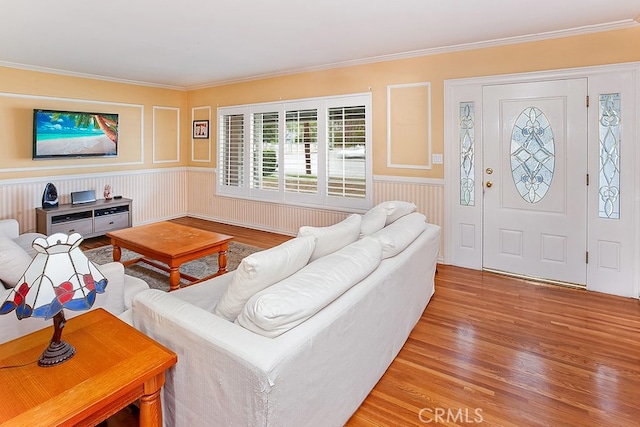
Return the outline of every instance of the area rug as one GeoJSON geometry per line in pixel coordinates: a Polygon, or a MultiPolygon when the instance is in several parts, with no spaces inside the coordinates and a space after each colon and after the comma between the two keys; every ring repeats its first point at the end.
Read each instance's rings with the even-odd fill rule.
{"type": "MultiPolygon", "coordinates": [[[[125,273],[132,276],[140,278],[146,282],[151,288],[169,291],[169,273],[142,262],[125,267],[125,273]]],[[[180,272],[198,278],[203,278],[215,274],[218,270],[218,255],[216,254],[202,258],[183,264],[180,268],[180,272]]],[[[230,242],[227,257],[227,270],[232,271],[236,269],[242,260],[247,256],[263,249],[235,242],[230,242]]],[[[110,244],[102,247],[83,251],[88,259],[99,265],[113,261],[113,248],[110,244]]],[[[122,249],[121,261],[125,261],[140,257],[140,255],[127,249],[122,249]]],[[[181,277],[181,287],[190,283],[181,277]]]]}

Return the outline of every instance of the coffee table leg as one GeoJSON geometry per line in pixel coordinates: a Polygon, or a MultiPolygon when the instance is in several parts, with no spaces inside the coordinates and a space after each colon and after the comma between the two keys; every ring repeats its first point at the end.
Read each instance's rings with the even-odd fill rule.
{"type": "Polygon", "coordinates": [[[140,418],[139,422],[141,427],[162,427],[162,411],[160,395],[161,388],[164,383],[165,378],[163,373],[151,379],[144,383],[144,394],[140,399],[140,418]]]}
{"type": "Polygon", "coordinates": [[[219,269],[217,274],[219,275],[223,274],[227,272],[227,250],[223,250],[218,252],[218,259],[219,269]]]}
{"type": "Polygon", "coordinates": [[[119,262],[121,258],[121,250],[120,246],[113,244],[113,259],[115,262],[119,262]]]}
{"type": "Polygon", "coordinates": [[[169,278],[170,289],[169,290],[170,292],[176,290],[180,288],[180,277],[179,266],[177,267],[170,267],[169,278]]]}

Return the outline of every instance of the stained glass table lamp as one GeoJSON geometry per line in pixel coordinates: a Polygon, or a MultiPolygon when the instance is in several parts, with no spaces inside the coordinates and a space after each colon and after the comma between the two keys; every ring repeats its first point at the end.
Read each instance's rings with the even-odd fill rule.
{"type": "Polygon", "coordinates": [[[54,366],[67,360],[75,354],[75,348],[61,339],[62,330],[66,322],[63,309],[78,311],[87,310],[93,306],[97,294],[105,291],[107,280],[93,263],[89,261],[79,247],[83,239],[80,234],[74,233],[68,236],[62,233],[57,233],[45,238],[34,239],[33,246],[37,253],[29,266],[0,308],[0,314],[7,314],[15,310],[17,318],[41,317],[47,320],[53,318],[54,324],[54,332],[49,346],[40,357],[38,364],[42,366],[54,366]]]}

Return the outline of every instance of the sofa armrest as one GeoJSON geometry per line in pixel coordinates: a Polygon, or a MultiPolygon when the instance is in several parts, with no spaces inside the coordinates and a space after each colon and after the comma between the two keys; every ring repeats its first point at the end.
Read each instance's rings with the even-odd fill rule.
{"type": "Polygon", "coordinates": [[[108,281],[106,289],[104,293],[97,296],[94,307],[100,307],[105,309],[116,316],[122,314],[125,310],[129,309],[134,295],[142,290],[149,289],[148,285],[144,281],[125,274],[124,266],[118,262],[111,262],[97,266],[108,281]]]}
{"type": "MultiPolygon", "coordinates": [[[[0,344],[4,343],[43,328],[51,326],[52,322],[50,321],[44,321],[42,318],[30,317],[19,320],[16,315],[15,311],[4,315],[0,315],[0,344]]],[[[5,301],[9,295],[12,289],[6,289],[0,284],[0,302],[5,301]]]]}
{"type": "MultiPolygon", "coordinates": [[[[131,302],[135,295],[143,290],[149,290],[148,285],[142,280],[125,274],[123,265],[114,261],[97,267],[107,279],[108,283],[105,293],[97,295],[95,302],[92,309],[101,307],[118,317],[131,306],[131,302]]],[[[20,320],[16,317],[15,311],[5,315],[0,315],[0,344],[51,325],[51,321],[45,321],[41,318],[31,317],[20,320]]],[[[4,301],[9,295],[11,291],[0,284],[0,302],[4,301]]],[[[83,311],[64,310],[68,320],[85,312],[83,311]]]]}
{"type": "Polygon", "coordinates": [[[17,220],[13,219],[4,219],[0,221],[0,235],[4,235],[12,240],[18,238],[19,234],[19,224],[17,220]]]}
{"type": "Polygon", "coordinates": [[[32,258],[35,257],[36,253],[35,249],[33,247],[33,243],[36,238],[46,238],[47,236],[43,234],[39,233],[24,233],[12,240],[16,243],[28,253],[32,258]]]}
{"type": "Polygon", "coordinates": [[[215,352],[220,351],[242,360],[242,365],[254,365],[260,371],[267,372],[272,369],[281,354],[286,351],[282,346],[275,344],[273,339],[263,337],[197,306],[166,292],[155,289],[151,289],[137,294],[133,299],[132,307],[135,327],[166,344],[190,337],[208,347],[215,352]],[[176,335],[177,329],[183,332],[176,335]]]}
{"type": "Polygon", "coordinates": [[[133,301],[133,323],[136,328],[178,354],[179,363],[168,371],[163,389],[165,421],[169,425],[267,425],[267,412],[269,391],[275,381],[272,370],[276,360],[281,360],[288,349],[279,347],[274,340],[260,336],[168,293],[153,289],[138,293],[133,301]],[[199,416],[202,408],[216,416],[215,422],[199,416]],[[229,402],[243,402],[243,405],[229,405],[229,402]]]}
{"type": "Polygon", "coordinates": [[[150,289],[148,284],[143,280],[139,278],[124,274],[124,302],[125,310],[128,310],[132,308],[133,299],[139,292],[150,289]]]}

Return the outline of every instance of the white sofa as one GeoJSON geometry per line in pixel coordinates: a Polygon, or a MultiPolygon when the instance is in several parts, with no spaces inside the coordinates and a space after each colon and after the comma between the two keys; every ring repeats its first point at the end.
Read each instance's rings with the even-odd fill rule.
{"type": "MultiPolygon", "coordinates": [[[[28,266],[32,257],[35,253],[31,245],[34,239],[38,237],[47,237],[38,233],[29,233],[19,234],[19,223],[13,219],[0,220],[0,274],[4,281],[0,281],[0,304],[5,301],[15,283],[8,283],[7,277],[14,277],[19,278],[28,266]]],[[[123,264],[112,262],[98,267],[108,281],[107,287],[104,293],[97,295],[96,300],[92,308],[103,308],[130,324],[132,323],[131,306],[134,294],[150,288],[145,281],[125,274],[123,264]]],[[[45,321],[41,318],[28,318],[19,320],[14,312],[4,315],[0,315],[0,344],[38,330],[52,325],[52,321],[45,321]]],[[[83,313],[83,311],[65,310],[65,318],[70,319],[83,313]]]]}
{"type": "MultiPolygon", "coordinates": [[[[361,221],[360,226],[364,234],[371,234],[332,252],[331,242],[336,240],[329,227],[312,230],[316,249],[327,253],[310,262],[298,271],[250,297],[234,323],[214,313],[240,275],[246,273],[243,266],[248,256],[235,271],[171,293],[152,290],[139,293],[133,303],[134,326],[177,353],[179,362],[167,372],[163,395],[164,422],[169,426],[341,426],[348,420],[379,380],[404,344],[434,292],[434,277],[440,241],[440,226],[425,223],[423,215],[419,230],[408,231],[398,220],[375,232],[365,230],[372,221],[361,221]],[[374,253],[363,246],[377,247],[383,258],[371,272],[314,314],[307,307],[309,301],[324,299],[316,296],[332,288],[330,281],[335,279],[335,270],[350,270],[345,264],[355,251],[374,253]],[[278,307],[267,312],[266,323],[279,319],[289,324],[283,331],[275,327],[265,332],[243,317],[261,309],[274,296],[278,307]],[[299,322],[296,309],[311,315],[299,322]],[[403,239],[410,241],[405,249],[393,244],[403,239]],[[297,285],[301,302],[289,291],[297,285]]],[[[289,250],[288,257],[295,258],[298,252],[289,250]]],[[[255,277],[270,276],[263,272],[255,277]]]]}

